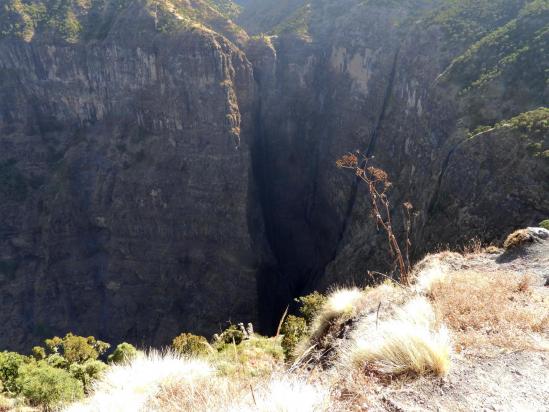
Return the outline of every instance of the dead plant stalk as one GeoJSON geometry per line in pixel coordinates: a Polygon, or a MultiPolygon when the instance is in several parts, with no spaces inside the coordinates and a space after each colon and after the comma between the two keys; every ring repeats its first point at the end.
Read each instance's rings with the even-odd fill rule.
{"type": "Polygon", "coordinates": [[[356,176],[368,186],[369,200],[372,210],[372,215],[376,223],[377,228],[381,227],[387,235],[390,252],[400,273],[400,280],[403,284],[408,285],[410,269],[409,252],[410,242],[409,238],[411,226],[410,211],[413,207],[410,202],[405,202],[403,205],[405,212],[404,216],[405,220],[406,236],[406,259],[403,254],[393,230],[393,225],[390,210],[390,203],[386,193],[392,185],[389,180],[388,175],[384,170],[368,165],[370,159],[364,156],[360,165],[357,157],[354,153],[345,155],[336,162],[337,167],[346,169],[350,169],[354,171],[356,176]]]}

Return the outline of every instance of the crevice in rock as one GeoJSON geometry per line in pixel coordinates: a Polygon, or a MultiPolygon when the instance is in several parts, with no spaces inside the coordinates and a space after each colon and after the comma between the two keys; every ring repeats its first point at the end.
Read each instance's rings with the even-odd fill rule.
{"type": "MultiPolygon", "coordinates": [[[[365,150],[360,153],[364,154],[368,159],[374,154],[380,128],[385,118],[386,113],[393,90],[399,53],[399,49],[397,49],[395,53],[391,70],[385,91],[385,93],[380,112],[370,138],[367,146],[365,150]]],[[[338,251],[351,218],[356,201],[360,179],[358,176],[353,181],[344,219],[339,236],[338,241],[334,249],[332,257],[332,262],[336,257],[337,251],[338,251]]],[[[360,166],[364,166],[365,160],[363,160],[360,166]]]]}
{"type": "Polygon", "coordinates": [[[437,206],[439,200],[440,188],[441,190],[443,180],[453,154],[458,148],[461,144],[465,143],[468,139],[463,139],[454,145],[449,151],[441,166],[441,170],[438,177],[436,187],[430,202],[429,201],[428,214],[430,215],[433,213],[437,206]]]}

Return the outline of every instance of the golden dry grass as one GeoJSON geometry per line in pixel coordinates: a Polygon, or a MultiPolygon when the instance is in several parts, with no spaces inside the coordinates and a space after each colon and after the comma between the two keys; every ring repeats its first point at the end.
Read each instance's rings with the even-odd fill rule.
{"type": "Polygon", "coordinates": [[[361,310],[365,302],[363,291],[357,288],[342,288],[336,290],[329,294],[326,301],[312,323],[310,337],[312,341],[320,339],[326,332],[333,322],[343,322],[357,315],[361,310]]]}
{"type": "Polygon", "coordinates": [[[204,411],[215,412],[240,412],[244,411],[267,412],[319,412],[329,410],[329,391],[320,384],[310,383],[303,379],[296,376],[281,375],[262,380],[249,381],[238,379],[230,379],[222,377],[214,377],[197,385],[179,384],[173,383],[165,385],[154,398],[151,398],[145,409],[152,412],[200,412],[204,411]]]}
{"type": "Polygon", "coordinates": [[[324,305],[313,321],[310,330],[309,336],[298,343],[295,352],[298,364],[306,358],[311,349],[332,351],[332,346],[338,342],[337,336],[346,325],[358,317],[371,316],[375,314],[381,301],[386,304],[383,311],[384,315],[390,314],[393,307],[402,304],[410,292],[389,280],[380,285],[364,289],[352,288],[344,288],[333,291],[328,297],[324,305]]]}
{"type": "Polygon", "coordinates": [[[81,412],[87,411],[92,412],[98,411],[121,412],[142,410],[143,406],[149,398],[155,395],[162,385],[176,384],[193,387],[207,381],[213,377],[216,372],[210,364],[200,359],[187,359],[171,351],[161,352],[153,350],[146,354],[141,352],[135,359],[128,362],[110,366],[102,377],[94,383],[91,395],[86,399],[67,408],[66,411],[81,412]]]}
{"type": "MultiPolygon", "coordinates": [[[[84,412],[113,412],[146,411],[154,412],[201,411],[217,412],[236,411],[271,411],[275,412],[308,411],[313,412],[328,410],[329,391],[319,383],[310,383],[298,376],[283,373],[273,366],[271,373],[255,376],[251,373],[232,372],[229,374],[219,369],[219,365],[202,359],[188,359],[172,352],[162,352],[152,351],[147,354],[141,354],[130,362],[111,366],[103,377],[94,383],[92,395],[81,402],[69,406],[65,411],[84,412]]],[[[235,363],[247,363],[250,359],[235,358],[235,363]]],[[[263,350],[268,352],[272,349],[264,346],[271,342],[261,342],[263,350]]],[[[249,367],[258,366],[252,362],[249,367]]]]}
{"type": "Polygon", "coordinates": [[[533,238],[528,229],[519,229],[509,235],[506,239],[504,243],[504,248],[509,249],[517,247],[525,243],[530,242],[534,239],[533,238]]]}
{"type": "Polygon", "coordinates": [[[402,307],[393,318],[378,323],[369,318],[363,319],[357,326],[353,338],[344,355],[353,366],[389,375],[412,374],[421,375],[431,373],[441,376],[447,373],[450,365],[450,341],[448,332],[445,327],[438,326],[434,310],[425,297],[415,297],[402,307]]]}
{"type": "Polygon", "coordinates": [[[492,346],[509,349],[539,349],[539,339],[548,336],[549,330],[549,305],[548,298],[537,294],[530,286],[531,278],[527,275],[519,275],[502,271],[485,273],[472,270],[449,273],[443,280],[435,282],[432,286],[429,295],[443,322],[454,331],[456,347],[457,351],[467,347],[485,347],[492,346]]]}

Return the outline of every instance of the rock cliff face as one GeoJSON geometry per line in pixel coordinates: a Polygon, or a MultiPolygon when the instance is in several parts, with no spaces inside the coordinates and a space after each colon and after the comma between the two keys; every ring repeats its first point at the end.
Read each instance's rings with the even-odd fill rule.
{"type": "Polygon", "coordinates": [[[474,7],[447,2],[397,2],[319,1],[305,5],[288,23],[277,26],[278,37],[271,39],[276,55],[273,66],[266,70],[264,60],[255,59],[256,49],[248,53],[260,82],[262,103],[261,160],[269,184],[262,184],[267,233],[284,274],[289,274],[295,294],[335,283],[367,283],[367,270],[388,271],[385,235],[370,220],[365,190],[352,176],[334,168],[334,160],[347,151],[358,151],[373,158],[372,163],[388,171],[394,184],[391,195],[396,231],[402,230],[402,202],[411,200],[418,214],[414,220],[413,252],[416,257],[440,245],[457,245],[476,236],[488,242],[497,240],[519,225],[535,224],[547,214],[547,151],[548,146],[547,111],[534,111],[548,102],[547,57],[530,50],[547,46],[548,5],[537,2],[478,2],[474,7]],[[524,111],[524,129],[506,128],[468,138],[478,126],[504,122],[524,111]]]}
{"type": "Polygon", "coordinates": [[[532,52],[547,45],[548,6],[542,1],[478,2],[483,12],[443,0],[398,2],[345,0],[290,1],[272,8],[269,2],[244,3],[240,22],[249,33],[264,31],[278,34],[251,38],[230,20],[235,9],[222,2],[194,1],[114,1],[68,2],[69,8],[52,7],[53,2],[8,2],[0,15],[0,347],[22,349],[44,337],[72,331],[115,342],[125,340],[140,344],[163,344],[183,330],[210,335],[229,321],[253,321],[261,331],[270,332],[293,296],[336,283],[367,283],[366,270],[390,271],[382,235],[369,220],[364,190],[350,174],[335,168],[335,160],[345,152],[358,150],[390,173],[394,186],[391,195],[397,231],[401,228],[400,203],[410,200],[419,212],[415,219],[414,252],[416,256],[440,244],[455,244],[475,236],[494,242],[514,228],[531,225],[549,216],[548,113],[539,106],[547,106],[547,54],[532,52]]]}
{"type": "MultiPolygon", "coordinates": [[[[114,33],[100,42],[26,41],[6,38],[0,41],[1,104],[0,115],[0,158],[2,186],[0,234],[2,329],[0,346],[21,348],[40,337],[69,330],[113,339],[159,344],[185,329],[211,334],[228,320],[258,321],[258,282],[269,259],[262,241],[263,225],[256,200],[249,148],[254,135],[253,104],[255,86],[251,66],[242,52],[220,35],[200,29],[167,35],[154,33],[154,20],[143,17],[139,27],[126,26],[127,30],[148,30],[148,34],[114,33]]],[[[119,20],[120,25],[137,11],[129,10],[119,20]]]]}

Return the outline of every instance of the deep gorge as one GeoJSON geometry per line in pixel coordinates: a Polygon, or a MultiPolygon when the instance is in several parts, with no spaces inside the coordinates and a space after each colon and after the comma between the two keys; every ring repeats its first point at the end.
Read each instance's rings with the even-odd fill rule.
{"type": "MultiPolygon", "coordinates": [[[[428,20],[443,2],[389,2],[327,1],[311,2],[305,34],[291,26],[273,36],[248,36],[220,17],[200,20],[204,24],[180,28],[174,23],[181,17],[175,9],[153,14],[147,2],[134,2],[109,16],[99,37],[94,33],[69,41],[39,30],[30,38],[12,35],[0,36],[0,313],[2,348],[24,349],[46,337],[71,331],[115,342],[126,340],[139,345],[163,345],[181,331],[210,335],[231,322],[253,322],[262,333],[272,333],[288,303],[301,294],[339,284],[364,284],[368,270],[390,271],[384,236],[370,220],[364,189],[352,175],[334,167],[337,157],[358,150],[388,172],[394,185],[390,195],[397,231],[402,230],[400,204],[411,200],[417,211],[413,241],[415,258],[440,246],[455,246],[474,237],[496,243],[514,228],[532,225],[549,216],[549,168],[544,154],[549,144],[545,123],[548,92],[546,80],[547,55],[539,52],[527,68],[518,60],[482,86],[469,86],[495,58],[495,46],[476,43],[510,21],[518,21],[516,36],[536,43],[547,21],[548,10],[519,14],[520,5],[508,3],[499,16],[480,17],[470,38],[456,40],[441,22],[428,20]],[[478,126],[499,124],[508,124],[469,139],[478,126]],[[526,137],[523,123],[533,124],[526,137]]],[[[250,33],[256,32],[258,21],[245,14],[240,24],[250,33]]]]}

